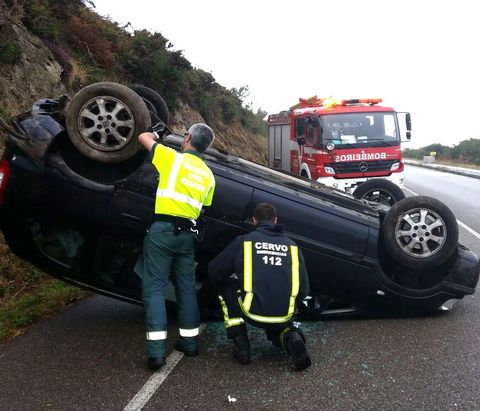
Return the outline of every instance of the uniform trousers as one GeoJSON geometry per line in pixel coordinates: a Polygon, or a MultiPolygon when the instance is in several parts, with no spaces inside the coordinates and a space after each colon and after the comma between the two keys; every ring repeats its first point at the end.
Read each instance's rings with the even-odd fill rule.
{"type": "Polygon", "coordinates": [[[222,308],[227,335],[227,338],[231,339],[237,336],[247,334],[246,323],[264,329],[268,340],[274,345],[280,348],[286,349],[284,342],[284,336],[290,331],[294,331],[302,332],[294,326],[293,319],[282,323],[263,323],[253,320],[246,316],[242,310],[238,299],[240,296],[240,281],[230,278],[221,288],[219,297],[222,308]]]}
{"type": "MultiPolygon", "coordinates": [[[[147,352],[150,357],[164,357],[166,352],[167,317],[165,303],[165,294],[171,274],[175,290],[178,307],[178,325],[180,329],[194,329],[199,327],[200,319],[195,286],[195,267],[194,258],[195,234],[188,230],[183,230],[175,234],[175,223],[159,221],[152,224],[143,245],[144,273],[142,278],[144,309],[145,307],[145,324],[147,331],[147,352]]],[[[182,345],[189,350],[198,349],[198,336],[189,338],[183,338],[182,345]]]]}

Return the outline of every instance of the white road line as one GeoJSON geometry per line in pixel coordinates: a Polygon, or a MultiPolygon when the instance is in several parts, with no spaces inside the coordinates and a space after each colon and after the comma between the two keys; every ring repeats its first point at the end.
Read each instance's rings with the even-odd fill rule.
{"type": "MultiPolygon", "coordinates": [[[[460,226],[477,238],[480,239],[480,233],[477,232],[473,229],[458,219],[456,220],[459,226],[460,226]]],[[[414,195],[419,195],[407,187],[404,188],[414,195]]]]}
{"type": "Polygon", "coordinates": [[[458,225],[459,225],[476,237],[479,239],[480,239],[480,233],[477,232],[459,220],[457,220],[458,225]]]}
{"type": "Polygon", "coordinates": [[[420,195],[416,193],[412,190],[406,187],[403,188],[408,191],[414,195],[416,195],[414,196],[420,195]]]}
{"type": "MultiPolygon", "coordinates": [[[[171,372],[183,357],[183,353],[174,350],[166,359],[166,365],[162,367],[160,371],[155,372],[127,405],[124,409],[124,411],[138,411],[142,409],[162,384],[171,372]]],[[[204,330],[205,326],[203,323],[200,327],[199,334],[204,330]]]]}

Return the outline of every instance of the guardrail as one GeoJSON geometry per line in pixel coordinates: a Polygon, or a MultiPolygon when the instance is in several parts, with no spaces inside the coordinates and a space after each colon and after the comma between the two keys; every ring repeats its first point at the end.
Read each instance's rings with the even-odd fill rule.
{"type": "Polygon", "coordinates": [[[444,165],[432,163],[425,163],[421,161],[408,159],[404,159],[404,164],[411,164],[416,166],[434,169],[441,171],[470,177],[480,179],[480,170],[476,170],[458,167],[444,165]]]}

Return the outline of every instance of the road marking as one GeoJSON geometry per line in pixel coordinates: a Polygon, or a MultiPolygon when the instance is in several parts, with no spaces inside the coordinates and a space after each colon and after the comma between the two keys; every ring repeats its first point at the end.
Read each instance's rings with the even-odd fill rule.
{"type": "MultiPolygon", "coordinates": [[[[171,372],[183,357],[183,353],[175,350],[166,358],[166,365],[162,367],[160,371],[155,372],[127,405],[124,409],[124,411],[138,411],[142,409],[162,384],[171,372]]],[[[200,327],[199,334],[204,330],[205,326],[203,323],[200,327]]]]}
{"type": "Polygon", "coordinates": [[[416,193],[412,190],[406,187],[403,188],[405,189],[413,194],[413,195],[417,196],[420,195],[416,193]]]}
{"type": "Polygon", "coordinates": [[[457,223],[466,230],[479,239],[480,239],[480,233],[477,232],[459,220],[457,220],[457,223]]]}
{"type": "MultiPolygon", "coordinates": [[[[480,239],[480,233],[477,232],[473,229],[458,219],[456,220],[459,226],[460,226],[477,238],[480,239]]],[[[416,193],[412,190],[406,187],[404,188],[414,195],[419,195],[416,193]]]]}

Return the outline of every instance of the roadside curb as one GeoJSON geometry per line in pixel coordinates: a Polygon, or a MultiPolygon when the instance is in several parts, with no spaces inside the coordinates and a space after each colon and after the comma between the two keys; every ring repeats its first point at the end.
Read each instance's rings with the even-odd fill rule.
{"type": "Polygon", "coordinates": [[[451,167],[449,166],[426,163],[419,161],[412,160],[408,159],[404,159],[404,163],[426,168],[434,169],[439,171],[451,173],[459,175],[466,176],[478,179],[480,179],[480,171],[470,170],[462,168],[451,167]]]}

